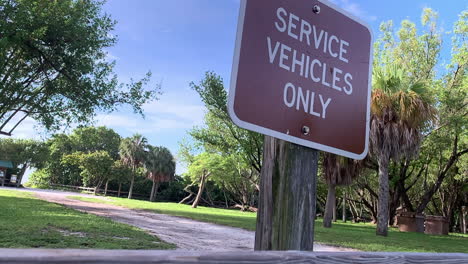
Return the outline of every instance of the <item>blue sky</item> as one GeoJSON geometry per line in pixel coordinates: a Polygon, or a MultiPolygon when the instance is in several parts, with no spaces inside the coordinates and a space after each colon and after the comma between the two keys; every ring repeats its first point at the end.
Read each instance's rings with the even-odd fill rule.
{"type": "MultiPolygon", "coordinates": [[[[214,71],[223,77],[225,84],[229,83],[240,0],[109,0],[103,9],[119,22],[114,33],[119,39],[117,45],[109,50],[109,58],[117,61],[116,71],[121,81],[127,81],[131,78],[139,79],[149,70],[153,72],[152,84],[161,83],[164,94],[160,100],[145,106],[147,119],[143,119],[124,108],[112,114],[98,116],[96,124],[110,126],[123,136],[129,136],[138,131],[148,138],[151,144],[167,146],[176,155],[178,151],[178,144],[192,127],[203,124],[204,109],[196,93],[190,89],[189,83],[193,81],[197,82],[202,79],[206,71],[214,71]]],[[[405,18],[419,23],[423,7],[431,7],[439,13],[439,23],[444,31],[450,31],[460,12],[468,7],[465,0],[398,0],[386,1],[364,0],[333,0],[336,4],[366,21],[372,26],[375,37],[379,37],[378,27],[381,21],[392,20],[397,24],[405,18]]],[[[33,128],[34,122],[30,119],[17,130],[16,137],[30,137],[37,133],[33,128]]],[[[446,36],[442,61],[449,61],[450,48],[449,40],[446,36]]],[[[177,173],[185,171],[184,167],[178,164],[177,173]]]]}

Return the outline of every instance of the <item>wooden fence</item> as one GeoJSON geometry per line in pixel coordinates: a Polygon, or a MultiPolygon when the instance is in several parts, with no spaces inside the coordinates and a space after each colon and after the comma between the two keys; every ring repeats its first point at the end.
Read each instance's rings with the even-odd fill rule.
{"type": "Polygon", "coordinates": [[[291,264],[296,263],[305,263],[336,264],[340,263],[389,264],[435,264],[439,263],[448,264],[468,264],[468,254],[442,254],[420,253],[379,253],[357,252],[299,252],[295,251],[273,252],[269,251],[257,252],[250,251],[217,253],[213,252],[173,251],[146,251],[124,250],[68,250],[46,249],[0,249],[0,263],[76,263],[107,263],[111,264],[122,263],[222,263],[258,264],[285,263],[291,264]]]}
{"type": "MultiPolygon", "coordinates": [[[[69,185],[53,184],[49,184],[51,187],[63,189],[88,193],[94,193],[95,189],[95,187],[89,187],[75,186],[69,185]]],[[[108,189],[107,192],[108,195],[116,196],[119,192],[117,191],[108,189]]],[[[146,198],[149,196],[137,193],[136,193],[131,194],[135,197],[139,197],[146,198]]],[[[120,197],[128,196],[128,192],[122,191],[120,193],[120,197]]],[[[97,193],[104,193],[104,189],[100,188],[102,189],[98,189],[97,193]]]]}

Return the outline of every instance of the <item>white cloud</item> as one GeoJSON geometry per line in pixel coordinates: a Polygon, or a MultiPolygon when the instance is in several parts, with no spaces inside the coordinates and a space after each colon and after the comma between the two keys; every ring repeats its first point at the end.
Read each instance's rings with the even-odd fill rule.
{"type": "Polygon", "coordinates": [[[163,95],[162,99],[145,105],[143,107],[145,115],[144,119],[136,115],[129,115],[121,113],[102,114],[97,116],[96,121],[97,119],[96,125],[102,125],[110,127],[118,127],[133,132],[145,133],[148,132],[157,132],[165,130],[181,129],[186,130],[203,124],[205,112],[204,107],[200,104],[190,102],[190,97],[178,95],[179,94],[169,94],[167,95],[163,95]]]}
{"type": "Polygon", "coordinates": [[[152,117],[157,117],[162,120],[166,120],[171,117],[175,120],[182,121],[185,125],[189,122],[191,126],[198,125],[202,124],[204,116],[205,111],[203,106],[194,104],[187,104],[181,100],[176,101],[174,100],[162,100],[153,102],[144,106],[144,109],[147,116],[152,117]]]}
{"type": "Polygon", "coordinates": [[[349,0],[329,0],[332,2],[348,12],[364,20],[372,22],[372,21],[376,21],[378,18],[377,16],[368,14],[368,12],[363,9],[358,3],[353,2],[349,0]]]}
{"type": "Polygon", "coordinates": [[[131,128],[138,127],[139,121],[138,119],[130,116],[121,115],[121,114],[112,113],[110,114],[101,114],[96,117],[96,125],[98,126],[115,127],[125,127],[130,129],[131,128]]]}

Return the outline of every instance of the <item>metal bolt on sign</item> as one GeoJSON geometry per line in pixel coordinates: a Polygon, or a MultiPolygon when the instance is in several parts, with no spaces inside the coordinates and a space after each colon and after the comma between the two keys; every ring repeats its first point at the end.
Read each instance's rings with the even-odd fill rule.
{"type": "Polygon", "coordinates": [[[313,9],[312,9],[315,14],[319,14],[320,12],[320,6],[316,5],[314,5],[313,9]]]}

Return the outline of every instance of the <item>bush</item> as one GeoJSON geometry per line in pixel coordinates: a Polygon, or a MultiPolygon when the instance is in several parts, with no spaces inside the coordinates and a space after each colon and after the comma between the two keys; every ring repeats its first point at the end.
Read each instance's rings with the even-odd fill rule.
{"type": "Polygon", "coordinates": [[[33,188],[38,188],[45,189],[50,188],[50,174],[45,171],[46,170],[40,169],[42,170],[37,170],[35,171],[31,174],[27,183],[25,183],[25,186],[33,188]]]}

